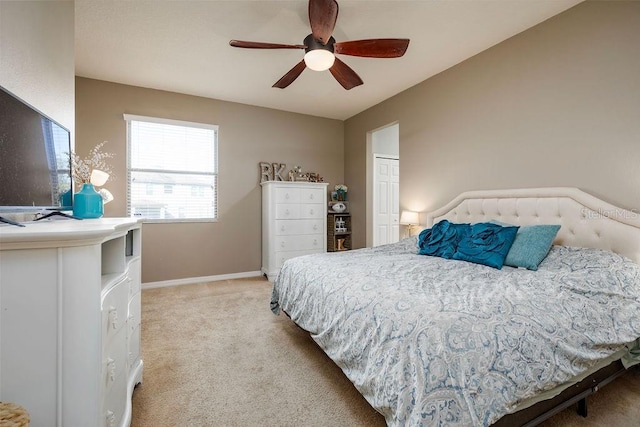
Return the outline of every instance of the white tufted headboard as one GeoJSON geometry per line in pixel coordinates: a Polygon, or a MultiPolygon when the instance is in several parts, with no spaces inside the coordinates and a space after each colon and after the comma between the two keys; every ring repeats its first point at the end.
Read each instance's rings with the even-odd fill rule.
{"type": "Polygon", "coordinates": [[[474,223],[495,220],[516,225],[560,224],[561,228],[554,242],[559,245],[598,248],[610,250],[628,257],[640,264],[640,213],[634,212],[616,207],[576,188],[554,187],[524,189],[471,191],[463,193],[441,208],[427,214],[427,227],[443,219],[460,223],[474,223]]]}

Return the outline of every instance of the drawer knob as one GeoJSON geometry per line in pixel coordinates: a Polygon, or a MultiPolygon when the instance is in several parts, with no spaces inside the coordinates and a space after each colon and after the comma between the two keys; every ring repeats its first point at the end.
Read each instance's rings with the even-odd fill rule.
{"type": "Polygon", "coordinates": [[[317,224],[316,223],[313,227],[313,229],[315,232],[318,228],[317,224]]]}
{"type": "Polygon", "coordinates": [[[285,195],[285,199],[289,200],[288,199],[290,198],[289,193],[286,193],[285,195]]]}
{"type": "Polygon", "coordinates": [[[116,367],[115,360],[108,357],[107,362],[107,368],[108,378],[110,382],[114,382],[115,381],[116,371],[116,367]]]}
{"type": "Polygon", "coordinates": [[[284,232],[285,231],[285,227],[283,224],[281,227],[281,231],[284,232]]]}
{"type": "Polygon", "coordinates": [[[287,215],[287,217],[290,213],[289,209],[286,209],[285,211],[285,215],[287,215]]]}
{"type": "Polygon", "coordinates": [[[310,214],[313,215],[314,213],[314,209],[310,209],[310,214]]]}
{"type": "Polygon", "coordinates": [[[109,321],[111,324],[113,329],[117,329],[118,319],[117,309],[114,307],[110,307],[108,317],[109,315],[109,321]]]}
{"type": "Polygon", "coordinates": [[[314,199],[314,195],[312,194],[311,193],[309,198],[312,200],[314,199]]]}
{"type": "Polygon", "coordinates": [[[318,242],[317,243],[317,239],[314,239],[313,244],[315,246],[317,246],[318,242]]]}
{"type": "Polygon", "coordinates": [[[106,415],[106,423],[108,427],[115,427],[116,425],[115,415],[113,411],[107,410],[106,415]]]}
{"type": "Polygon", "coordinates": [[[280,245],[282,249],[283,248],[285,247],[285,243],[283,240],[280,245]]]}

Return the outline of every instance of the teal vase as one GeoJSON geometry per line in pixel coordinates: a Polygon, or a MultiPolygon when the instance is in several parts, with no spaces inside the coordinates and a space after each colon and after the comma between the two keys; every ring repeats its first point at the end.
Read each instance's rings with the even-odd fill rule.
{"type": "Polygon", "coordinates": [[[80,191],[74,194],[73,207],[73,215],[80,218],[100,218],[103,214],[103,200],[101,195],[95,190],[93,185],[89,183],[85,183],[80,191]]]}

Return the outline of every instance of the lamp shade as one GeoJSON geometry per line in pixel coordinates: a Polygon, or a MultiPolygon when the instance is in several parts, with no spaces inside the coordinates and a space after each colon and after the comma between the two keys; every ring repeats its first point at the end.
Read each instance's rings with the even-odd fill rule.
{"type": "Polygon", "coordinates": [[[94,186],[99,187],[103,186],[107,181],[108,180],[110,175],[109,174],[105,172],[100,170],[94,169],[91,174],[90,181],[94,186]]]}
{"type": "Polygon", "coordinates": [[[419,223],[419,214],[418,212],[403,210],[405,211],[402,211],[400,220],[400,224],[407,225],[418,225],[419,223]]]}

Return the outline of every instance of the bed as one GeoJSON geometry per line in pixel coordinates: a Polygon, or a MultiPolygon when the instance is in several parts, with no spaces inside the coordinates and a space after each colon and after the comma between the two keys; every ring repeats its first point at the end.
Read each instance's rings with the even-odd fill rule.
{"type": "Polygon", "coordinates": [[[427,228],[446,220],[455,223],[484,223],[494,220],[523,227],[538,224],[560,224],[553,246],[536,271],[508,266],[498,269],[479,264],[417,254],[418,237],[411,237],[394,244],[340,253],[315,254],[286,261],[274,283],[271,306],[275,314],[283,311],[299,326],[309,332],[316,343],[337,364],[365,398],[392,426],[419,425],[534,425],[576,400],[585,403],[584,397],[640,361],[640,265],[640,220],[637,214],[613,206],[575,188],[548,188],[466,192],[427,216],[427,228]]]}

